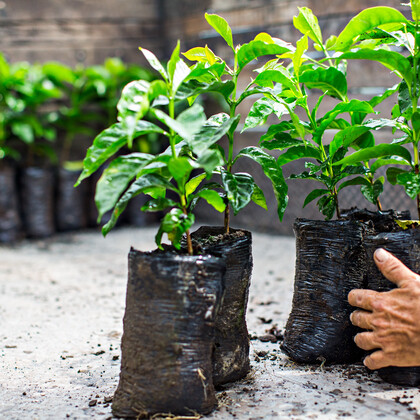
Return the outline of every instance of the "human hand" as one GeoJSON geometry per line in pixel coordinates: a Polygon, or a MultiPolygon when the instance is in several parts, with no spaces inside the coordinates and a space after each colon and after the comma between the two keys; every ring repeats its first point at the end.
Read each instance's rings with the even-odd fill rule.
{"type": "Polygon", "coordinates": [[[354,311],[351,315],[350,319],[353,325],[370,331],[360,333],[356,335],[355,342],[361,348],[368,351],[378,349],[364,359],[365,366],[372,370],[390,366],[406,367],[411,366],[420,366],[420,276],[409,269],[390,253],[382,249],[376,249],[374,256],[375,263],[386,278],[396,284],[399,287],[387,292],[378,292],[371,290],[356,289],[351,291],[348,296],[348,300],[351,305],[364,309],[354,311]]]}

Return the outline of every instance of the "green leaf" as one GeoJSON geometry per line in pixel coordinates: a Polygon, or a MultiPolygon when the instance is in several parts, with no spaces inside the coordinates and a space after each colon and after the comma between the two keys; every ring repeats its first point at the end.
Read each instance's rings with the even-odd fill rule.
{"type": "Polygon", "coordinates": [[[195,191],[202,181],[206,178],[206,174],[204,173],[205,174],[201,174],[194,177],[186,183],[185,190],[185,194],[187,198],[195,191]]]}
{"type": "Polygon", "coordinates": [[[145,174],[138,178],[128,189],[122,196],[117,203],[112,213],[111,218],[107,224],[102,227],[102,232],[105,237],[115,225],[119,217],[124,210],[131,199],[141,193],[146,193],[151,190],[162,190],[162,197],[164,197],[165,191],[169,189],[174,190],[175,188],[166,179],[159,175],[155,174],[145,174]]]}
{"type": "Polygon", "coordinates": [[[365,178],[360,176],[351,179],[340,184],[339,188],[336,190],[340,191],[344,188],[348,187],[349,186],[359,185],[366,186],[371,186],[370,182],[365,178]]]}
{"type": "Polygon", "coordinates": [[[167,209],[168,208],[172,208],[177,206],[177,204],[175,201],[165,198],[160,197],[156,199],[151,199],[145,204],[141,207],[141,211],[146,212],[159,212],[167,209]]]}
{"type": "Polygon", "coordinates": [[[370,104],[367,102],[353,99],[349,102],[341,102],[336,105],[331,111],[327,112],[324,116],[319,122],[319,124],[313,135],[313,139],[317,144],[321,144],[323,135],[326,129],[329,128],[332,123],[338,115],[347,112],[352,112],[373,113],[374,111],[370,104]]]}
{"type": "Polygon", "coordinates": [[[305,207],[311,202],[317,198],[321,196],[329,193],[329,191],[325,189],[316,189],[312,191],[311,191],[306,198],[303,205],[303,209],[305,207]]]}
{"type": "Polygon", "coordinates": [[[177,250],[181,248],[180,242],[183,234],[185,234],[191,227],[194,223],[195,219],[193,214],[186,215],[179,209],[175,208],[165,215],[162,221],[159,229],[155,239],[157,246],[162,249],[161,242],[162,237],[164,233],[167,233],[168,237],[172,244],[177,250]]]}
{"type": "Polygon", "coordinates": [[[190,80],[190,81],[183,83],[179,88],[177,92],[176,99],[181,100],[195,97],[200,94],[204,93],[208,93],[212,92],[220,94],[227,100],[228,100],[234,88],[234,84],[231,80],[223,81],[217,81],[209,84],[207,83],[202,83],[195,80],[190,80]]]}
{"type": "Polygon", "coordinates": [[[416,111],[417,112],[414,112],[411,119],[412,125],[413,128],[415,132],[419,132],[420,130],[420,112],[416,111]]]}
{"type": "Polygon", "coordinates": [[[226,64],[223,62],[219,63],[216,63],[210,66],[204,65],[203,63],[199,63],[193,67],[188,75],[185,79],[185,83],[190,80],[195,80],[199,82],[206,83],[213,83],[216,81],[220,81],[220,77],[223,75],[226,64]]]}
{"type": "Polygon", "coordinates": [[[338,58],[343,59],[359,59],[375,61],[380,63],[392,71],[394,71],[398,76],[406,81],[410,86],[412,80],[411,65],[409,60],[401,54],[397,52],[381,49],[376,50],[366,49],[362,49],[354,52],[347,52],[343,54],[338,58]]]}
{"type": "Polygon", "coordinates": [[[250,175],[241,173],[233,174],[223,169],[221,172],[222,182],[224,189],[226,192],[226,196],[233,210],[235,215],[251,201],[254,190],[254,181],[250,175]]]}
{"type": "Polygon", "coordinates": [[[167,72],[155,55],[150,51],[144,48],[139,47],[139,49],[143,54],[144,56],[151,66],[153,68],[160,73],[163,78],[167,81],[168,81],[169,77],[167,72]]]}
{"type": "Polygon", "coordinates": [[[280,134],[293,129],[294,127],[292,123],[287,121],[282,122],[278,124],[272,125],[268,128],[267,133],[262,136],[260,140],[260,144],[264,143],[262,142],[267,142],[275,138],[280,134]]]}
{"type": "Polygon", "coordinates": [[[258,163],[261,167],[264,173],[270,180],[272,184],[274,193],[278,204],[277,212],[280,220],[282,220],[288,201],[288,187],[286,183],[281,169],[273,156],[268,154],[259,148],[255,147],[249,147],[242,149],[235,159],[235,161],[240,157],[247,157],[258,163]]]}
{"type": "Polygon", "coordinates": [[[387,169],[386,174],[388,182],[393,185],[397,185],[397,176],[403,173],[408,173],[409,171],[398,168],[392,167],[387,169]]]}
{"type": "Polygon", "coordinates": [[[318,160],[322,160],[322,156],[320,150],[316,148],[309,145],[304,146],[296,146],[289,148],[284,154],[280,155],[277,161],[278,166],[280,167],[290,162],[303,158],[312,158],[318,160]]]}
{"type": "Polygon", "coordinates": [[[214,170],[215,171],[217,167],[225,165],[226,163],[225,159],[220,149],[217,147],[215,148],[206,150],[197,158],[196,162],[199,166],[205,170],[207,176],[211,176],[214,170]]]}
{"type": "MultiPolygon", "coordinates": [[[[80,176],[75,185],[78,186],[82,180],[92,175],[104,163],[120,149],[127,144],[127,132],[121,123],[117,123],[103,131],[95,138],[93,144],[88,150],[85,158],[83,162],[84,167],[80,176]]],[[[135,136],[152,133],[158,133],[163,134],[164,132],[161,128],[147,121],[139,121],[136,126],[135,136]]]]}
{"type": "Polygon", "coordinates": [[[273,44],[268,43],[258,40],[254,40],[250,42],[241,46],[237,52],[237,61],[238,65],[237,74],[239,74],[246,65],[255,59],[263,56],[272,55],[280,55],[286,52],[290,51],[290,49],[284,46],[273,44]]]}
{"type": "Polygon", "coordinates": [[[319,89],[330,96],[343,100],[347,94],[347,81],[345,75],[334,67],[330,67],[326,69],[320,67],[316,69],[304,71],[300,76],[299,81],[305,84],[308,88],[312,89],[314,88],[319,89]]]}
{"type": "Polygon", "coordinates": [[[321,197],[317,204],[320,211],[323,215],[325,215],[327,220],[331,219],[333,216],[336,210],[336,201],[333,195],[323,195],[325,196],[321,197]]]}
{"type": "Polygon", "coordinates": [[[404,186],[406,192],[409,197],[414,200],[420,193],[420,175],[413,172],[404,172],[406,173],[401,173],[397,175],[396,180],[398,185],[404,186]]]}
{"type": "Polygon", "coordinates": [[[180,41],[178,40],[175,48],[173,51],[170,59],[167,66],[169,79],[172,83],[173,82],[175,70],[178,62],[179,62],[180,58],[180,41]]]}
{"type": "Polygon", "coordinates": [[[334,165],[343,165],[342,166],[350,165],[361,162],[367,162],[371,159],[395,155],[403,158],[407,162],[411,165],[411,155],[409,151],[403,147],[398,145],[388,144],[378,144],[378,145],[361,150],[356,152],[333,164],[334,165]]]}
{"type": "Polygon", "coordinates": [[[168,167],[169,171],[177,183],[180,191],[183,193],[185,188],[185,185],[193,169],[193,165],[190,163],[190,159],[186,157],[172,157],[168,163],[168,167]]]}
{"type": "Polygon", "coordinates": [[[266,70],[258,74],[253,83],[260,86],[269,88],[273,88],[273,83],[279,83],[283,86],[291,89],[296,93],[296,82],[293,77],[287,69],[283,67],[279,67],[274,70],[270,69],[271,70],[266,70]]]}
{"type": "Polygon", "coordinates": [[[308,37],[305,35],[297,41],[296,46],[296,50],[293,55],[292,59],[295,76],[300,74],[300,69],[302,61],[302,57],[304,53],[308,50],[308,37]]]}
{"type": "Polygon", "coordinates": [[[34,143],[35,139],[35,134],[32,126],[28,123],[21,122],[11,123],[11,130],[13,134],[27,144],[31,144],[34,143]]]}
{"type": "Polygon", "coordinates": [[[339,35],[334,47],[335,51],[345,51],[358,40],[359,37],[370,30],[385,24],[392,23],[408,23],[407,19],[397,10],[393,8],[380,6],[376,7],[368,8],[364,10],[352,19],[339,35]]]}
{"type": "Polygon", "coordinates": [[[197,196],[202,198],[209,204],[217,211],[220,212],[224,212],[226,208],[226,205],[223,199],[219,194],[219,193],[213,190],[207,189],[205,189],[198,192],[197,196]]]}
{"type": "Polygon", "coordinates": [[[154,157],[153,155],[138,153],[134,153],[130,155],[117,157],[110,164],[104,171],[96,186],[95,202],[98,210],[98,224],[105,213],[114,207],[121,195],[126,189],[131,180],[135,178],[139,171],[151,161],[154,157]]]}
{"type": "Polygon", "coordinates": [[[268,210],[267,204],[266,201],[264,194],[262,190],[259,186],[255,184],[254,187],[254,191],[252,195],[251,200],[256,204],[266,210],[268,210]]]}
{"type": "Polygon", "coordinates": [[[268,150],[283,150],[290,147],[304,145],[303,140],[294,138],[288,133],[277,133],[275,139],[268,141],[264,141],[260,142],[260,146],[268,150]]]}
{"type": "Polygon", "coordinates": [[[255,102],[252,106],[246,119],[244,125],[242,132],[248,129],[256,127],[265,124],[269,115],[275,113],[279,119],[280,119],[283,114],[287,113],[287,108],[283,105],[278,103],[267,97],[263,97],[255,102]]]}
{"type": "Polygon", "coordinates": [[[368,127],[357,125],[359,126],[352,126],[348,127],[343,130],[339,131],[335,136],[329,147],[329,154],[331,158],[333,158],[337,150],[341,147],[347,148],[352,143],[361,136],[370,130],[368,127]]]}
{"type": "Polygon", "coordinates": [[[232,31],[227,21],[221,17],[216,14],[211,14],[205,13],[205,17],[210,26],[212,26],[215,31],[219,33],[225,41],[229,47],[231,47],[234,52],[235,50],[233,40],[232,31]]]}
{"type": "Polygon", "coordinates": [[[384,179],[385,178],[381,177],[374,182],[374,184],[365,185],[361,187],[361,191],[364,197],[371,203],[376,205],[378,201],[379,196],[383,191],[383,187],[384,179]]]}
{"type": "Polygon", "coordinates": [[[192,61],[196,61],[200,63],[207,63],[211,65],[215,64],[219,59],[213,52],[213,51],[209,49],[207,45],[205,46],[207,47],[196,47],[191,49],[184,53],[182,53],[188,60],[192,61]]]}
{"type": "Polygon", "coordinates": [[[412,11],[412,17],[415,22],[418,22],[420,18],[420,0],[410,0],[411,7],[412,11]]]}
{"type": "Polygon", "coordinates": [[[373,174],[381,167],[389,165],[408,165],[408,163],[404,160],[400,158],[395,157],[391,159],[378,159],[371,165],[370,170],[373,174]]]}
{"type": "Polygon", "coordinates": [[[197,131],[193,137],[187,140],[189,145],[195,154],[199,157],[214,144],[224,136],[229,130],[236,129],[239,122],[240,117],[239,115],[231,119],[226,113],[219,113],[209,118],[201,127],[199,131],[197,131]]]}
{"type": "Polygon", "coordinates": [[[322,35],[320,27],[317,18],[309,8],[305,7],[298,7],[300,14],[296,17],[295,15],[293,18],[293,23],[296,29],[298,29],[302,34],[306,35],[310,38],[316,43],[322,45],[323,43],[322,35]]]}

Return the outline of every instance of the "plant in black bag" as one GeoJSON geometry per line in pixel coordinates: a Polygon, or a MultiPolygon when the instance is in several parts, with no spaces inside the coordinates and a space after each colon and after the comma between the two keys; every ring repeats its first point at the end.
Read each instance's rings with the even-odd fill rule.
{"type": "Polygon", "coordinates": [[[327,221],[318,221],[298,219],[295,224],[297,257],[293,306],[286,328],[283,349],[293,360],[306,363],[340,363],[357,360],[361,353],[354,344],[353,337],[357,331],[348,320],[352,309],[346,300],[349,290],[362,286],[363,278],[362,250],[360,246],[365,228],[363,224],[343,218],[339,203],[339,192],[350,185],[363,183],[365,194],[371,201],[380,206],[379,197],[383,180],[375,178],[366,166],[361,164],[340,167],[334,164],[343,158],[350,148],[357,150],[373,143],[372,128],[366,124],[366,115],[374,113],[374,107],[387,97],[387,94],[368,101],[349,99],[345,63],[337,61],[333,54],[334,36],[324,40],[316,17],[309,8],[299,8],[299,15],[294,18],[294,25],[303,35],[292,50],[269,62],[260,69],[253,83],[258,86],[270,88],[251,110],[245,123],[245,127],[264,123],[272,112],[282,118],[280,122],[270,126],[260,140],[261,147],[282,152],[276,161],[279,167],[297,160],[305,161],[305,169],[302,173],[290,175],[290,179],[317,181],[323,187],[312,190],[304,200],[303,207],[315,199],[321,213],[326,217],[327,221]],[[312,41],[322,58],[314,60],[308,42],[312,41]],[[310,105],[308,91],[315,97],[314,106],[310,105]],[[330,106],[325,111],[327,99],[330,106]],[[331,220],[335,214],[339,220],[331,220]],[[283,64],[286,59],[290,64],[283,64]]]}
{"type": "MultiPolygon", "coordinates": [[[[222,197],[213,189],[211,184],[200,186],[203,180],[211,177],[216,166],[220,164],[220,153],[206,150],[199,154],[191,145],[199,143],[215,142],[231,128],[236,121],[223,113],[207,118],[200,104],[193,103],[177,114],[179,102],[214,88],[210,84],[180,96],[181,89],[195,74],[179,57],[179,42],[166,67],[149,50],[141,49],[145,57],[163,79],[150,82],[141,80],[131,82],[124,88],[118,106],[118,122],[101,132],[95,139],[84,160],[84,168],[78,183],[98,170],[104,162],[110,161],[98,183],[95,196],[100,218],[112,208],[112,217],[103,227],[104,236],[112,229],[132,198],[145,193],[150,197],[142,211],[166,211],[156,235],[156,243],[159,249],[148,254],[131,249],[129,256],[129,276],[122,348],[122,366],[120,382],[113,403],[113,412],[119,416],[144,416],[161,412],[169,412],[185,415],[193,411],[204,413],[211,411],[216,405],[212,376],[213,324],[221,296],[225,263],[222,258],[200,254],[195,256],[190,233],[194,220],[193,210],[198,200],[202,198],[219,211],[223,212],[226,206],[222,197]],[[156,155],[137,152],[114,156],[125,146],[130,150],[136,138],[149,133],[158,133],[168,138],[169,148],[156,155]],[[161,241],[166,233],[173,247],[164,246],[161,241]],[[181,240],[184,234],[187,239],[186,253],[181,248],[181,240]],[[151,335],[145,339],[146,331],[151,335]]],[[[194,71],[204,74],[215,70],[201,67],[194,71]]]]}
{"type": "MultiPolygon", "coordinates": [[[[348,156],[336,163],[337,167],[362,163],[371,167],[390,166],[385,173],[390,184],[403,186],[408,196],[417,202],[417,212],[420,219],[420,192],[419,151],[418,146],[420,138],[419,86],[420,40],[420,2],[414,0],[410,2],[412,17],[411,21],[396,9],[385,7],[375,7],[366,9],[353,18],[340,34],[335,44],[335,49],[341,53],[339,59],[357,59],[368,60],[379,63],[401,78],[401,82],[395,87],[389,88],[385,94],[398,93],[398,100],[392,110],[392,119],[381,118],[368,124],[376,129],[388,127],[392,129],[395,137],[390,144],[381,144],[364,148],[348,156]]],[[[365,244],[368,264],[365,287],[372,290],[386,291],[396,286],[383,277],[373,262],[373,252],[380,247],[386,248],[413,270],[418,273],[418,256],[419,238],[418,221],[408,220],[394,223],[393,232],[385,234],[382,229],[376,229],[373,235],[366,237],[365,244]]],[[[418,386],[420,382],[420,367],[404,368],[389,367],[379,370],[379,375],[387,381],[401,385],[418,386]]]]}

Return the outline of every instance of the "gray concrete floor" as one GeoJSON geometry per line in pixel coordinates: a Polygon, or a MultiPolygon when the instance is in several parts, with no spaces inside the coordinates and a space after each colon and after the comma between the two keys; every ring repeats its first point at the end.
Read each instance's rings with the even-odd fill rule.
{"type": "MultiPolygon", "coordinates": [[[[153,237],[155,229],[124,228],[113,232],[104,240],[97,231],[60,235],[48,240],[24,242],[14,247],[0,246],[0,419],[112,419],[110,401],[118,382],[120,349],[127,270],[127,254],[131,245],[141,250],[154,249],[153,237]]],[[[251,343],[252,372],[249,377],[218,392],[219,409],[206,418],[214,420],[231,419],[420,419],[420,389],[404,389],[384,383],[374,374],[368,374],[362,365],[327,367],[296,365],[281,353],[278,343],[265,343],[255,338],[251,343]]],[[[248,315],[248,326],[252,337],[261,336],[274,324],[283,329],[291,306],[293,286],[295,247],[294,238],[254,234],[254,266],[248,315]]]]}

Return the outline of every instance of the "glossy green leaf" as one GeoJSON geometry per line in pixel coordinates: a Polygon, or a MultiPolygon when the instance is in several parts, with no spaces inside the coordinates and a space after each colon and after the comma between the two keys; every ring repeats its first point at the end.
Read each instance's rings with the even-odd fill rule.
{"type": "Polygon", "coordinates": [[[231,47],[234,52],[235,50],[233,40],[232,31],[227,21],[221,17],[215,14],[211,14],[205,13],[205,17],[210,26],[212,26],[215,31],[218,32],[225,41],[229,47],[231,47]]]}
{"type": "Polygon", "coordinates": [[[350,102],[341,102],[336,105],[331,111],[327,112],[324,116],[319,122],[319,124],[313,136],[314,141],[318,144],[321,144],[323,135],[327,128],[331,128],[330,125],[335,119],[339,115],[343,113],[350,112],[360,112],[369,114],[374,112],[374,111],[370,104],[364,101],[360,101],[353,98],[350,102]]]}
{"type": "Polygon", "coordinates": [[[252,195],[251,200],[256,204],[266,210],[268,210],[267,203],[263,192],[261,188],[256,184],[254,184],[254,191],[252,195]]]}
{"type": "Polygon", "coordinates": [[[329,191],[325,189],[315,189],[311,191],[306,198],[303,205],[303,209],[305,207],[311,202],[319,197],[329,193],[329,191]]]}
{"type": "Polygon", "coordinates": [[[178,40],[175,48],[173,51],[169,61],[168,60],[167,68],[169,79],[172,82],[174,78],[174,74],[176,69],[177,63],[179,62],[180,58],[180,41],[178,40]]]}
{"type": "Polygon", "coordinates": [[[394,71],[397,75],[405,80],[410,85],[412,80],[411,66],[410,61],[400,53],[393,51],[382,49],[375,50],[367,49],[363,49],[353,52],[347,52],[341,55],[339,59],[359,59],[375,61],[380,63],[392,71],[394,71]]]}
{"type": "Polygon", "coordinates": [[[172,208],[177,206],[176,202],[170,199],[160,197],[160,198],[155,199],[153,198],[148,201],[141,207],[141,211],[146,212],[159,212],[165,210],[169,208],[172,208]]]}
{"type": "Polygon", "coordinates": [[[300,69],[302,62],[302,58],[304,54],[308,49],[308,37],[305,35],[297,41],[296,46],[296,50],[293,55],[292,58],[293,66],[295,75],[299,75],[300,73],[300,69]]]}
{"type": "Polygon", "coordinates": [[[273,140],[260,142],[260,146],[268,150],[283,150],[290,147],[304,145],[303,140],[294,138],[288,133],[278,133],[273,140]]]}
{"type": "Polygon", "coordinates": [[[209,66],[199,63],[193,67],[188,75],[185,79],[185,83],[190,80],[195,80],[202,83],[206,83],[210,84],[216,81],[220,81],[220,79],[224,72],[225,66],[226,66],[224,62],[220,63],[216,63],[213,65],[209,66]]]}
{"type": "Polygon", "coordinates": [[[222,169],[221,174],[223,187],[226,192],[226,196],[233,210],[235,215],[250,202],[254,191],[254,181],[250,175],[241,173],[233,174],[222,169]]]}
{"type": "Polygon", "coordinates": [[[139,47],[139,49],[143,54],[144,56],[151,66],[153,68],[160,73],[163,78],[167,81],[168,81],[169,77],[167,72],[155,55],[150,51],[144,48],[139,47]]]}
{"type": "Polygon", "coordinates": [[[234,84],[231,80],[223,81],[218,81],[209,84],[196,81],[197,80],[190,80],[181,85],[177,92],[176,99],[181,100],[195,97],[198,95],[205,93],[217,93],[223,96],[227,101],[234,88],[234,84]]]}
{"type": "Polygon", "coordinates": [[[417,111],[413,113],[411,120],[413,129],[416,131],[414,132],[419,132],[420,130],[420,112],[417,111]]]}
{"type": "Polygon", "coordinates": [[[370,30],[382,25],[390,23],[408,23],[407,19],[397,9],[381,6],[377,7],[367,8],[353,18],[351,20],[339,35],[333,49],[337,51],[345,51],[358,40],[359,37],[370,30]]]}
{"type": "Polygon", "coordinates": [[[386,174],[388,182],[393,185],[397,185],[397,176],[403,173],[408,173],[409,171],[401,169],[402,168],[399,168],[391,167],[387,169],[386,174]]]}
{"type": "Polygon", "coordinates": [[[294,127],[292,123],[287,121],[280,122],[282,123],[272,125],[268,128],[267,133],[262,136],[260,140],[260,145],[261,143],[270,141],[273,139],[277,138],[278,135],[285,132],[293,129],[294,127]]]}
{"type": "Polygon", "coordinates": [[[202,189],[204,190],[200,190],[197,194],[198,197],[202,198],[217,211],[220,212],[224,212],[226,208],[226,205],[223,199],[219,194],[219,193],[213,190],[207,189],[202,189]]]}
{"type": "Polygon", "coordinates": [[[350,165],[361,162],[366,162],[370,160],[370,159],[379,158],[387,156],[393,156],[393,155],[401,157],[407,162],[411,165],[411,155],[409,151],[402,146],[390,144],[378,144],[378,145],[358,151],[346,157],[338,162],[334,163],[334,165],[341,165],[343,166],[350,165]]]}
{"type": "Polygon", "coordinates": [[[249,129],[265,124],[269,115],[275,113],[279,120],[283,114],[287,113],[287,108],[283,105],[267,97],[263,97],[255,102],[252,106],[247,117],[246,118],[242,132],[249,129]]]}
{"type": "Polygon", "coordinates": [[[194,177],[186,183],[185,188],[185,194],[187,198],[196,190],[202,181],[206,178],[206,174],[204,173],[205,174],[200,174],[194,177]]]}
{"type": "Polygon", "coordinates": [[[295,85],[296,83],[293,77],[287,69],[283,67],[280,67],[274,70],[267,70],[260,72],[253,82],[255,84],[264,87],[272,88],[274,83],[279,83],[285,87],[289,88],[295,91],[295,85]]]}
{"type": "Polygon", "coordinates": [[[162,190],[162,197],[164,197],[165,191],[169,189],[174,191],[174,187],[164,178],[156,174],[147,174],[138,178],[128,189],[122,196],[117,203],[112,213],[111,218],[107,224],[102,227],[102,232],[105,237],[115,225],[119,217],[125,209],[131,199],[136,196],[142,193],[146,193],[150,190],[162,190]]]}
{"type": "Polygon", "coordinates": [[[413,172],[402,172],[396,176],[396,184],[404,186],[406,192],[409,197],[414,200],[420,193],[420,175],[413,172]]]}
{"type": "Polygon", "coordinates": [[[316,43],[323,45],[323,40],[321,30],[317,18],[309,8],[305,7],[298,7],[299,11],[299,15],[293,17],[293,23],[296,29],[298,29],[302,34],[306,35],[310,38],[316,43]]]}
{"type": "Polygon", "coordinates": [[[181,248],[180,241],[181,243],[182,235],[184,234],[191,228],[194,223],[195,219],[193,214],[186,215],[179,209],[175,208],[165,215],[162,221],[159,229],[157,234],[155,238],[156,243],[159,248],[162,248],[161,243],[162,237],[164,233],[166,233],[173,246],[177,249],[181,248]]]}
{"type": "Polygon", "coordinates": [[[331,158],[333,158],[337,150],[341,147],[347,148],[352,143],[361,136],[370,130],[368,127],[357,125],[359,126],[352,126],[348,127],[343,130],[339,131],[335,136],[329,147],[329,154],[331,158]]]}
{"type": "Polygon", "coordinates": [[[183,82],[187,79],[190,74],[190,69],[184,61],[180,59],[177,63],[176,66],[173,79],[172,86],[172,93],[175,95],[178,90],[183,82]]]}
{"type": "Polygon", "coordinates": [[[391,165],[405,165],[409,166],[409,164],[404,160],[400,158],[395,157],[391,159],[378,159],[371,165],[370,170],[373,174],[380,168],[384,166],[391,165]]]}
{"type": "Polygon", "coordinates": [[[186,157],[172,157],[168,163],[168,167],[169,171],[177,183],[179,188],[181,192],[184,192],[185,185],[191,173],[194,168],[190,161],[190,159],[186,157]]]}
{"type": "Polygon", "coordinates": [[[384,186],[384,179],[385,178],[381,177],[375,181],[374,184],[365,185],[361,187],[361,191],[364,197],[371,203],[376,205],[379,197],[382,194],[384,186]]]}
{"type": "Polygon", "coordinates": [[[285,152],[278,157],[277,163],[280,167],[290,162],[303,158],[311,158],[319,160],[322,160],[322,156],[320,150],[314,147],[308,145],[306,146],[297,146],[291,147],[285,152]]]}
{"type": "Polygon", "coordinates": [[[237,52],[237,56],[238,68],[237,73],[240,73],[243,68],[249,63],[255,59],[265,56],[270,55],[280,55],[284,53],[289,51],[289,48],[275,44],[271,44],[258,40],[254,40],[250,42],[241,46],[237,52]]]}
{"type": "Polygon", "coordinates": [[[353,178],[340,184],[339,188],[336,190],[340,191],[344,188],[348,187],[349,186],[361,185],[362,186],[369,186],[371,185],[368,179],[367,179],[363,177],[360,176],[353,178]]]}
{"type": "Polygon", "coordinates": [[[300,76],[300,82],[305,84],[309,89],[319,89],[330,96],[340,99],[344,99],[347,94],[347,81],[345,75],[334,67],[330,67],[327,69],[320,67],[314,70],[310,70],[303,72],[300,76]]]}
{"type": "Polygon", "coordinates": [[[270,155],[259,148],[255,147],[249,147],[242,149],[235,160],[236,160],[240,157],[247,157],[258,163],[266,176],[270,179],[278,205],[277,212],[280,220],[282,220],[288,201],[288,188],[284,178],[283,173],[280,167],[273,156],[270,155]]]}
{"type": "Polygon", "coordinates": [[[95,202],[98,210],[98,224],[105,213],[114,207],[118,200],[129,184],[136,176],[140,170],[150,162],[154,157],[153,155],[138,153],[133,153],[132,155],[120,156],[113,160],[104,171],[96,186],[95,202]]]}
{"type": "MultiPolygon", "coordinates": [[[[92,175],[104,163],[127,143],[127,133],[120,123],[116,123],[103,131],[95,138],[93,144],[88,150],[85,158],[83,162],[84,168],[75,186],[79,185],[82,180],[92,175]]],[[[152,133],[165,133],[162,129],[154,124],[146,121],[138,121],[136,128],[135,136],[152,133]]]]}
{"type": "Polygon", "coordinates": [[[420,0],[410,0],[411,7],[412,13],[412,17],[415,22],[418,22],[420,18],[420,0]]]}
{"type": "Polygon", "coordinates": [[[194,153],[200,156],[208,149],[225,135],[230,129],[235,129],[239,121],[240,117],[239,115],[233,118],[229,118],[228,114],[220,113],[209,118],[201,127],[199,131],[197,131],[193,137],[187,140],[194,153]]]}
{"type": "Polygon", "coordinates": [[[333,217],[335,212],[336,212],[336,201],[333,195],[325,195],[320,198],[320,199],[317,204],[320,211],[323,215],[325,215],[327,220],[329,220],[333,217]]]}
{"type": "Polygon", "coordinates": [[[184,53],[183,54],[188,60],[192,61],[196,61],[202,63],[207,63],[211,65],[215,64],[219,59],[214,53],[212,50],[210,50],[207,46],[205,47],[196,47],[191,49],[184,53]]]}

